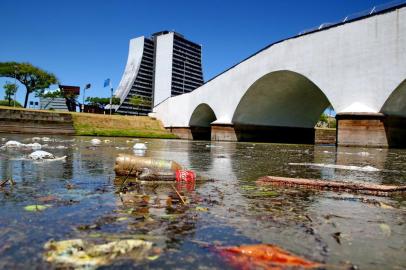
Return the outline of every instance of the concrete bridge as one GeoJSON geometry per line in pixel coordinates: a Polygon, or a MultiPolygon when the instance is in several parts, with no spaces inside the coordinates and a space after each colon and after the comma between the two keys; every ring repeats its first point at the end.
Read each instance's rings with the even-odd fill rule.
{"type": "Polygon", "coordinates": [[[228,141],[263,141],[305,143],[314,143],[314,127],[322,112],[331,104],[337,114],[337,144],[350,146],[401,147],[406,146],[406,5],[403,4],[358,18],[350,20],[274,43],[251,56],[212,79],[191,93],[169,98],[154,108],[152,115],[161,120],[166,128],[186,139],[206,139],[228,141]]]}

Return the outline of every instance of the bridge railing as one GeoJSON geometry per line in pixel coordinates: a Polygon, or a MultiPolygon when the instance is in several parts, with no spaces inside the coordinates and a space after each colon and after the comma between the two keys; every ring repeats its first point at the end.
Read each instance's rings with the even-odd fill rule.
{"type": "Polygon", "coordinates": [[[340,21],[323,23],[320,25],[300,32],[298,35],[301,35],[319,30],[332,26],[351,21],[380,12],[389,9],[406,4],[406,0],[396,0],[390,2],[379,5],[374,6],[371,8],[366,10],[351,14],[347,16],[341,20],[340,21]]]}

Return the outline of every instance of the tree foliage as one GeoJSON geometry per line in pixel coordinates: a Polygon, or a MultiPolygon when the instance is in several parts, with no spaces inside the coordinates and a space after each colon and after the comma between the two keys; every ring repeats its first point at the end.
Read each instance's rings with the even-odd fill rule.
{"type": "Polygon", "coordinates": [[[7,62],[0,62],[0,77],[8,77],[12,78],[14,77],[22,84],[26,87],[26,94],[24,103],[24,107],[27,107],[28,97],[33,92],[37,93],[38,95],[44,92],[44,90],[53,84],[57,84],[58,80],[55,75],[39,68],[29,63],[7,62]]]}
{"type": "Polygon", "coordinates": [[[136,106],[151,106],[151,100],[148,99],[144,97],[137,95],[132,97],[131,97],[129,101],[131,105],[136,106]]]}
{"type": "Polygon", "coordinates": [[[0,100],[0,106],[8,106],[15,107],[13,106],[18,107],[22,107],[20,103],[14,100],[10,101],[12,102],[10,104],[8,100],[0,100]]]}
{"type": "MultiPolygon", "coordinates": [[[[86,100],[86,102],[91,103],[89,104],[104,108],[106,105],[110,104],[110,98],[106,97],[87,97],[86,100]]],[[[112,102],[113,105],[119,105],[120,103],[120,99],[116,97],[113,97],[112,102]]]]}
{"type": "Polygon", "coordinates": [[[18,86],[14,83],[6,82],[6,83],[3,87],[5,91],[5,96],[4,98],[9,101],[8,102],[9,106],[11,105],[11,101],[13,96],[17,91],[18,90],[18,86]]]}

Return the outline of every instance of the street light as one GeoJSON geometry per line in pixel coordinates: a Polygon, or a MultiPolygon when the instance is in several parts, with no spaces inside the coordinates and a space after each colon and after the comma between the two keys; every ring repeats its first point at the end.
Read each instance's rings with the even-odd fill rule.
{"type": "Polygon", "coordinates": [[[86,89],[90,89],[91,85],[90,83],[89,83],[85,85],[83,93],[83,97],[82,108],[82,112],[84,112],[85,98],[85,93],[86,89]]]}

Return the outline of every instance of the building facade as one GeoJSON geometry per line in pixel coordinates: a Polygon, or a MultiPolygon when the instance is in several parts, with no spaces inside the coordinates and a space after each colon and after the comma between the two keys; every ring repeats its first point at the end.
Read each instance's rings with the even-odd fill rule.
{"type": "Polygon", "coordinates": [[[203,78],[201,56],[201,46],[186,39],[179,33],[167,31],[164,31],[153,34],[151,38],[141,37],[130,40],[129,54],[126,67],[120,83],[115,93],[116,96],[120,98],[120,105],[117,111],[122,114],[145,115],[152,111],[152,107],[158,104],[169,97],[190,92],[203,84],[203,78]]]}
{"type": "Polygon", "coordinates": [[[68,108],[66,104],[66,99],[64,98],[44,98],[40,97],[40,109],[47,110],[67,111],[68,111],[68,108]]]}

